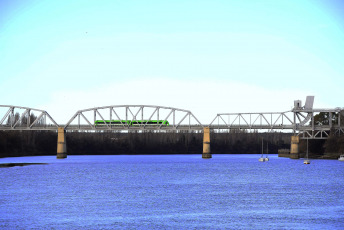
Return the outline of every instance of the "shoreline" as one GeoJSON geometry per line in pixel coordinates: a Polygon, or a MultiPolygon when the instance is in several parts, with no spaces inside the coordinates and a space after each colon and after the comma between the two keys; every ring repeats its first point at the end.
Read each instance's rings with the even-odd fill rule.
{"type": "Polygon", "coordinates": [[[22,166],[35,165],[46,165],[49,163],[1,163],[0,166],[0,168],[5,168],[18,166],[22,166]]]}

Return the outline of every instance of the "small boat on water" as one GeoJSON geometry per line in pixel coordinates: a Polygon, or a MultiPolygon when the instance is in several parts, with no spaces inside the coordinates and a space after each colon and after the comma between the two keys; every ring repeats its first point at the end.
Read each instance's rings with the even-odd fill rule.
{"type": "Polygon", "coordinates": [[[304,159],[304,164],[310,164],[310,160],[306,159],[305,161],[304,159]]]}
{"type": "Polygon", "coordinates": [[[259,162],[264,162],[265,160],[265,158],[261,157],[260,159],[259,157],[259,162]]]}
{"type": "Polygon", "coordinates": [[[310,160],[308,158],[308,137],[307,140],[307,147],[306,158],[303,163],[306,164],[310,164],[310,160]]]}
{"type": "Polygon", "coordinates": [[[340,161],[344,161],[344,154],[340,155],[341,156],[337,159],[340,161]]]}

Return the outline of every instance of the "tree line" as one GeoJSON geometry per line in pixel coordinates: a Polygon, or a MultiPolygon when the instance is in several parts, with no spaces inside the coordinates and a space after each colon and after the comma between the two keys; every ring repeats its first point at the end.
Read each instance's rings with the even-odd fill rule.
{"type": "Polygon", "coordinates": [[[29,125],[31,125],[34,121],[36,126],[44,125],[45,122],[43,117],[41,117],[37,120],[38,117],[33,113],[29,114],[22,115],[22,117],[17,111],[15,114],[8,116],[6,123],[6,126],[15,126],[13,125],[20,126],[27,126],[29,122],[29,125]]]}
{"type": "MultiPolygon", "coordinates": [[[[67,154],[72,155],[100,155],[133,154],[201,154],[203,147],[203,133],[191,132],[166,132],[162,133],[154,132],[131,132],[127,133],[115,132],[66,132],[67,154]]],[[[220,133],[211,132],[211,152],[215,154],[260,154],[262,150],[262,140],[264,144],[264,154],[268,149],[270,154],[277,154],[279,149],[290,149],[290,133],[257,133],[235,132],[220,133]]],[[[44,155],[56,155],[57,141],[57,132],[51,131],[0,131],[0,157],[17,156],[44,155]]],[[[315,156],[321,156],[327,153],[341,153],[344,149],[344,136],[338,137],[333,136],[326,140],[309,140],[309,152],[315,156]]],[[[300,140],[300,152],[306,152],[306,145],[304,140],[300,140]]]]}
{"type": "Polygon", "coordinates": [[[325,125],[329,125],[331,120],[332,125],[338,125],[340,120],[341,126],[344,126],[344,111],[340,111],[342,112],[336,112],[332,113],[326,112],[321,112],[314,116],[314,124],[317,126],[325,125]]]}

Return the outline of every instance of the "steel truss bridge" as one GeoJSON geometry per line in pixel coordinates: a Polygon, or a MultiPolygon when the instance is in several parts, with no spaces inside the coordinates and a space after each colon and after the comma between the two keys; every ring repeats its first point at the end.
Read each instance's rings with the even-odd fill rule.
{"type": "Polygon", "coordinates": [[[292,132],[301,138],[322,139],[328,138],[331,132],[337,135],[344,135],[344,108],[324,109],[313,109],[313,103],[314,97],[308,96],[304,106],[301,105],[301,101],[294,101],[294,107],[291,111],[281,112],[236,113],[223,113],[217,114],[210,124],[202,124],[192,112],[187,110],[169,107],[148,105],[116,105],[91,108],[77,111],[69,120],[65,125],[57,124],[47,111],[26,107],[7,105],[0,105],[0,130],[4,131],[9,130],[56,130],[61,127],[68,131],[78,131],[82,130],[97,131],[189,131],[202,131],[206,127],[219,132],[237,131],[260,132],[292,132]],[[322,121],[322,123],[315,123],[315,116],[320,113],[326,113],[327,115],[322,121]],[[149,120],[161,121],[161,123],[151,124],[149,120]],[[97,124],[96,121],[103,121],[103,124],[97,124]],[[168,125],[162,124],[168,121],[168,125]]]}

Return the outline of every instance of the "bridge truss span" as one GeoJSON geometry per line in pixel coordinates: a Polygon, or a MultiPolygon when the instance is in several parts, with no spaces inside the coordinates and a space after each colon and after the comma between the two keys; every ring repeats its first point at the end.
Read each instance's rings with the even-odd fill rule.
{"type": "Polygon", "coordinates": [[[47,111],[33,108],[17,106],[9,105],[0,105],[0,130],[56,130],[59,126],[55,121],[49,114],[47,111]]]}
{"type": "Polygon", "coordinates": [[[305,106],[295,106],[294,110],[283,112],[269,112],[247,113],[225,113],[217,114],[210,124],[209,127],[213,129],[218,129],[219,131],[234,130],[253,130],[257,131],[261,130],[264,132],[268,131],[268,132],[288,130],[292,131],[296,135],[303,139],[325,139],[333,135],[344,135],[344,108],[326,109],[318,109],[308,108],[305,106]]]}
{"type": "Polygon", "coordinates": [[[177,108],[151,105],[110,105],[112,106],[97,107],[80,110],[75,113],[65,126],[65,130],[119,130],[117,131],[126,130],[203,130],[203,126],[199,120],[194,115],[191,111],[177,108]]]}
{"type": "Polygon", "coordinates": [[[229,129],[246,130],[253,129],[257,130],[261,129],[265,130],[290,129],[294,129],[293,114],[290,110],[285,112],[268,112],[246,113],[225,113],[217,114],[215,118],[212,121],[209,126],[215,129],[229,129]]]}

